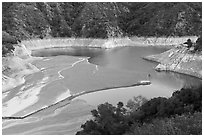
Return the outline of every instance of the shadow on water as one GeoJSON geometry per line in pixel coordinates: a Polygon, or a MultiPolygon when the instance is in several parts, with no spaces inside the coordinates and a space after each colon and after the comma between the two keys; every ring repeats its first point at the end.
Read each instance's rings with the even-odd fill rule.
{"type": "Polygon", "coordinates": [[[151,80],[153,84],[155,83],[159,83],[164,85],[167,87],[173,87],[177,89],[178,88],[179,89],[183,87],[191,87],[198,86],[201,84],[201,80],[197,78],[186,75],[170,72],[156,72],[154,69],[158,63],[153,62],[142,59],[142,57],[154,54],[158,54],[168,50],[168,48],[162,47],[119,47],[111,49],[92,48],[82,47],[68,47],[64,48],[54,48],[44,49],[34,50],[32,53],[33,56],[45,56],[43,57],[52,56],[64,55],[73,56],[79,56],[90,57],[88,60],[90,63],[104,67],[113,69],[124,70],[130,72],[136,72],[145,75],[147,80],[149,79],[148,75],[151,75],[151,80]]]}
{"type": "MultiPolygon", "coordinates": [[[[57,131],[61,129],[66,129],[64,132],[68,133],[68,128],[73,128],[74,130],[69,132],[73,134],[86,119],[84,116],[90,116],[90,110],[95,106],[101,103],[108,102],[115,104],[120,101],[126,102],[134,96],[142,95],[143,96],[149,98],[161,96],[167,97],[171,96],[172,92],[183,87],[195,87],[202,84],[202,80],[186,75],[170,72],[156,72],[154,69],[157,63],[144,60],[142,57],[163,52],[167,50],[166,48],[150,47],[126,47],[110,49],[91,48],[83,47],[69,47],[67,48],[56,48],[44,49],[32,51],[32,56],[41,56],[46,57],[62,55],[85,57],[90,57],[88,61],[91,63],[91,67],[86,67],[89,65],[81,63],[71,70],[64,70],[61,74],[66,78],[59,82],[59,86],[63,83],[69,87],[81,84],[81,87],[93,88],[92,86],[93,80],[96,81],[97,88],[104,85],[109,84],[111,80],[115,81],[119,81],[120,84],[135,82],[137,79],[144,80],[150,80],[152,84],[145,86],[137,86],[122,88],[124,87],[118,88],[114,84],[112,88],[102,90],[98,89],[97,92],[91,92],[87,94],[82,93],[75,96],[68,97],[50,106],[44,108],[36,111],[34,116],[29,117],[30,115],[18,118],[22,120],[15,121],[12,126],[12,120],[4,123],[3,134],[9,134],[13,133],[26,134],[32,133],[32,134],[48,132],[49,133],[57,131]],[[94,65],[98,65],[99,70],[94,75],[91,68],[95,68],[94,65]],[[30,118],[37,119],[28,123],[30,118]],[[82,73],[82,71],[86,70],[85,67],[88,70],[82,73]],[[121,75],[117,77],[113,77],[116,75],[121,75]],[[86,79],[90,78],[91,82],[86,79]],[[95,79],[91,78],[95,76],[95,79]],[[97,85],[99,82],[100,86],[97,85]],[[140,77],[139,75],[144,75],[140,77]],[[124,80],[128,81],[127,83],[124,80]],[[120,79],[113,79],[118,78],[120,79]]],[[[42,64],[47,65],[58,63],[66,64],[65,60],[70,59],[67,57],[61,57],[53,57],[52,60],[45,62],[41,62],[42,64]]],[[[46,101],[47,95],[51,95],[51,90],[44,90],[45,97],[40,96],[41,100],[46,101]]],[[[52,69],[46,73],[53,73],[52,69]]],[[[53,90],[53,83],[49,85],[53,90]]],[[[30,83],[33,79],[31,76],[30,83]]],[[[56,92],[55,88],[53,92],[56,92]]]]}
{"type": "Polygon", "coordinates": [[[58,56],[61,55],[78,56],[90,57],[94,57],[104,53],[105,49],[98,48],[94,48],[80,47],[73,47],[59,48],[55,47],[57,48],[49,48],[43,49],[33,50],[31,55],[33,56],[42,57],[58,56]]]}
{"type": "Polygon", "coordinates": [[[199,85],[201,81],[197,78],[190,76],[187,75],[170,72],[156,72],[154,69],[155,67],[158,63],[153,62],[142,59],[142,57],[154,54],[158,54],[168,50],[168,48],[162,47],[119,47],[111,49],[92,48],[84,47],[68,47],[64,48],[53,48],[41,49],[32,51],[32,55],[35,56],[47,57],[52,56],[64,55],[73,56],[77,56],[90,57],[88,60],[90,63],[104,67],[116,69],[120,69],[128,71],[137,72],[144,74],[151,74],[151,77],[153,81],[161,81],[161,78],[163,78],[162,80],[166,81],[170,84],[173,79],[182,80],[183,82],[183,86],[186,87],[190,87],[195,85],[199,85]]]}

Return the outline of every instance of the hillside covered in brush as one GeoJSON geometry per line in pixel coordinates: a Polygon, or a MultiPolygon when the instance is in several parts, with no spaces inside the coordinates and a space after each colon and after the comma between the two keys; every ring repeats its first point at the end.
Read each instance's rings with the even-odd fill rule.
{"type": "Polygon", "coordinates": [[[187,3],[183,2],[175,3],[162,2],[152,3],[147,2],[131,3],[99,3],[95,2],[91,3],[61,2],[42,2],[38,3],[20,2],[17,3],[13,2],[2,2],[2,30],[7,33],[20,39],[52,37],[74,37],[97,38],[117,37],[126,36],[185,36],[194,35],[198,36],[201,32],[202,22],[202,3],[194,2],[187,3]]]}

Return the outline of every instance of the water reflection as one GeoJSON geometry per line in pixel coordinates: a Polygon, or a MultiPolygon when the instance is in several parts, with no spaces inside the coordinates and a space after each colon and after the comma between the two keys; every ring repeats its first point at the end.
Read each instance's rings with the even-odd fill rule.
{"type": "Polygon", "coordinates": [[[91,63],[106,67],[108,67],[116,69],[122,69],[127,71],[138,72],[142,74],[146,75],[148,81],[149,78],[153,83],[160,83],[161,85],[165,85],[169,87],[181,88],[183,87],[187,88],[188,87],[196,87],[200,85],[202,81],[198,78],[187,75],[171,72],[156,72],[154,69],[158,63],[153,62],[142,59],[142,57],[150,55],[155,54],[161,53],[167,50],[166,48],[156,47],[127,47],[123,48],[115,48],[98,56],[88,59],[91,63]],[[152,77],[148,77],[149,74],[152,77]]]}
{"type": "MultiPolygon", "coordinates": [[[[172,72],[156,72],[154,69],[158,63],[153,62],[142,59],[142,57],[154,54],[158,54],[168,50],[167,48],[157,47],[120,47],[106,50],[98,48],[76,47],[69,47],[67,48],[58,48],[44,49],[33,51],[32,54],[36,56],[49,56],[64,55],[79,56],[83,56],[90,57],[89,62],[93,64],[98,65],[101,67],[105,67],[106,69],[110,69],[117,70],[134,74],[137,73],[139,79],[139,75],[140,75],[147,80],[149,80],[153,83],[149,86],[141,86],[129,88],[124,88],[112,90],[105,91],[101,91],[96,93],[91,93],[80,97],[77,99],[82,99],[88,102],[92,101],[93,103],[96,98],[95,105],[101,100],[110,102],[115,103],[119,100],[126,101],[134,96],[140,95],[144,96],[148,98],[158,96],[163,96],[167,97],[171,96],[171,93],[178,89],[192,87],[198,87],[203,82],[200,79],[186,75],[181,74],[172,72]]],[[[105,78],[103,81],[107,81],[105,78]]],[[[140,80],[145,80],[144,78],[140,80]]]]}
{"type": "Polygon", "coordinates": [[[79,56],[92,57],[96,57],[94,56],[100,55],[104,53],[105,49],[98,48],[94,48],[80,47],[72,47],[60,48],[54,47],[56,48],[51,48],[41,49],[33,50],[31,55],[33,56],[42,57],[56,56],[61,55],[79,56]]]}

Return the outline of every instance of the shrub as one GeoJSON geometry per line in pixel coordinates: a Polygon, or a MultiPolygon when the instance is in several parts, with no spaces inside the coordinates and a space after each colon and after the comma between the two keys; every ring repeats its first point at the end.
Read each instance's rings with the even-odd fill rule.
{"type": "Polygon", "coordinates": [[[126,129],[128,129],[128,126],[126,120],[125,122],[126,116],[125,118],[126,110],[123,106],[123,102],[119,102],[117,106],[118,107],[115,107],[112,105],[108,103],[103,104],[99,105],[97,110],[92,110],[91,112],[94,117],[94,120],[89,120],[80,127],[84,129],[81,131],[77,132],[78,136],[80,134],[95,134],[108,135],[121,134],[125,133],[126,129]]]}
{"type": "Polygon", "coordinates": [[[128,132],[126,132],[126,134],[143,135],[201,135],[202,133],[202,113],[198,112],[200,113],[189,114],[185,114],[181,115],[182,116],[176,115],[175,117],[160,119],[155,119],[148,123],[139,124],[137,123],[133,124],[128,132]]]}
{"type": "MultiPolygon", "coordinates": [[[[170,98],[157,97],[150,100],[143,104],[142,106],[138,107],[138,103],[134,102],[126,106],[135,110],[128,111],[123,107],[123,103],[120,101],[116,107],[108,103],[102,104],[98,106],[97,111],[96,109],[91,112],[95,119],[87,121],[87,122],[81,126],[82,130],[76,133],[79,134],[100,134],[105,135],[128,134],[201,134],[201,117],[202,116],[194,112],[201,112],[202,104],[202,87],[195,89],[194,88],[190,89],[183,89],[183,88],[179,91],[174,92],[170,98]],[[134,108],[134,103],[137,105],[134,108]],[[184,130],[188,128],[188,131],[184,130]]],[[[136,98],[133,99],[137,101],[136,98]]]]}

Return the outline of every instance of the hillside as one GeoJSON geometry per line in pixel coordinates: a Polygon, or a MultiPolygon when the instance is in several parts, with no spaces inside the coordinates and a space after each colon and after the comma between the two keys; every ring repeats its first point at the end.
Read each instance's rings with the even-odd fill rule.
{"type": "Polygon", "coordinates": [[[146,3],[142,2],[138,3],[99,3],[95,2],[91,3],[61,2],[40,2],[42,3],[34,2],[31,3],[27,2],[20,2],[16,3],[10,2],[2,2],[2,30],[20,39],[40,38],[49,37],[64,37],[105,38],[110,37],[133,36],[189,36],[201,34],[202,20],[202,3],[195,2],[185,3],[184,2],[174,3],[161,2],[159,3],[146,3]]]}
{"type": "MultiPolygon", "coordinates": [[[[62,40],[57,41],[57,44],[63,45],[81,45],[86,46],[111,48],[117,46],[126,46],[129,42],[133,45],[141,44],[144,45],[177,45],[185,42],[187,38],[191,38],[195,43],[196,36],[200,36],[202,24],[202,3],[195,2],[187,3],[182,2],[176,3],[171,3],[165,2],[155,3],[139,2],[131,3],[125,2],[121,3],[109,2],[99,3],[95,2],[91,3],[75,2],[31,2],[2,2],[2,53],[3,57],[12,54],[15,48],[20,48],[17,44],[23,40],[29,40],[27,46],[32,44],[32,48],[45,46],[49,38],[58,37],[71,38],[71,43],[69,39],[62,41],[65,43],[61,44],[62,40]],[[72,38],[97,38],[101,39],[91,40],[89,45],[85,44],[83,39],[81,43],[79,40],[72,40],[72,38]],[[36,39],[34,38],[46,39],[42,41],[32,43],[31,39],[36,39]],[[103,38],[114,38],[112,37],[118,38],[113,41],[107,41],[103,38]],[[195,37],[188,37],[193,35],[195,37]]],[[[186,73],[186,70],[182,70],[182,73],[186,73]]]]}

